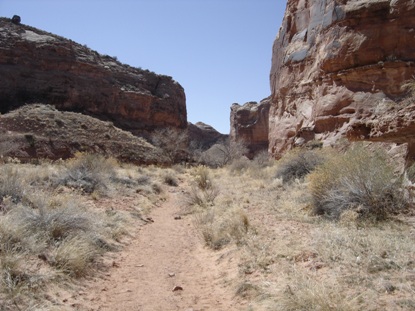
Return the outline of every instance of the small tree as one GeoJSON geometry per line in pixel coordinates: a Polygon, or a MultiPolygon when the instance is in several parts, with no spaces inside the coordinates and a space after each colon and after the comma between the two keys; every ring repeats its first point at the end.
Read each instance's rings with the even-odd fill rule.
{"type": "Polygon", "coordinates": [[[214,167],[220,167],[229,164],[234,160],[240,158],[246,154],[248,150],[244,143],[240,141],[232,141],[228,140],[225,142],[220,144],[216,144],[202,154],[201,161],[205,164],[214,167]]]}
{"type": "Polygon", "coordinates": [[[187,155],[187,150],[188,136],[186,132],[178,129],[170,128],[162,128],[154,131],[151,136],[151,141],[154,145],[160,149],[160,160],[171,164],[186,159],[187,155]]]}

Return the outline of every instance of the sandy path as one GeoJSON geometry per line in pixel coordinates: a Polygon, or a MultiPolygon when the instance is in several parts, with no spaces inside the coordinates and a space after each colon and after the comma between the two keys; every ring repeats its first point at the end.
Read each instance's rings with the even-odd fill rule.
{"type": "Polygon", "coordinates": [[[234,293],[229,287],[225,287],[225,280],[218,267],[218,254],[204,247],[194,227],[190,216],[179,219],[174,218],[180,214],[180,190],[176,188],[169,193],[167,201],[160,207],[154,208],[150,216],[155,222],[145,226],[138,232],[137,237],[115,260],[115,267],[111,268],[105,279],[97,279],[89,286],[83,299],[89,310],[138,310],[142,311],[173,310],[240,310],[244,309],[234,301],[234,293]],[[177,286],[181,286],[183,290],[172,291],[177,286]]]}

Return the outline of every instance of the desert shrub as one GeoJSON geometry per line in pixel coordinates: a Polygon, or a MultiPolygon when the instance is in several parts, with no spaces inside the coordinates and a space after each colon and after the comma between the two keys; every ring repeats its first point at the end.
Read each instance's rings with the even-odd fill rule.
{"type": "Polygon", "coordinates": [[[235,207],[220,208],[216,206],[213,206],[195,215],[195,220],[196,226],[201,234],[207,246],[213,249],[219,249],[232,242],[241,243],[248,231],[250,226],[248,218],[244,211],[242,209],[235,207]]]}
{"type": "Polygon", "coordinates": [[[163,177],[163,182],[167,185],[175,187],[179,186],[178,185],[178,181],[175,175],[174,171],[170,170],[166,170],[163,174],[162,179],[163,177]]]}
{"type": "Polygon", "coordinates": [[[412,164],[412,165],[408,167],[406,171],[407,177],[412,183],[415,183],[415,163],[412,164]]]}
{"type": "Polygon", "coordinates": [[[346,311],[359,310],[355,303],[356,297],[348,297],[345,292],[339,291],[340,285],[333,280],[323,282],[319,279],[312,275],[307,274],[298,270],[293,269],[289,274],[290,281],[284,290],[279,293],[276,300],[275,306],[273,310],[290,311],[304,310],[317,311],[330,311],[334,310],[341,311],[346,311]]]}
{"type": "Polygon", "coordinates": [[[66,163],[66,170],[63,177],[58,179],[58,183],[77,189],[79,189],[86,193],[92,193],[97,191],[103,194],[108,190],[111,179],[115,174],[116,160],[106,158],[103,156],[98,154],[78,153],[75,157],[66,163]]]}
{"type": "Polygon", "coordinates": [[[54,264],[60,269],[64,272],[75,277],[81,277],[86,275],[92,264],[99,253],[97,248],[91,243],[91,239],[87,237],[78,235],[79,236],[75,236],[69,237],[63,240],[55,250],[54,255],[54,264]]]}
{"type": "Polygon", "coordinates": [[[21,253],[13,249],[7,249],[0,252],[0,289],[6,292],[9,297],[12,298],[16,297],[19,293],[19,288],[28,278],[22,266],[23,257],[21,253]]]}
{"type": "Polygon", "coordinates": [[[215,200],[219,193],[218,189],[215,187],[211,187],[203,190],[192,185],[190,193],[188,197],[188,204],[191,206],[197,206],[195,205],[202,207],[212,206],[213,205],[215,200]]]}
{"type": "Polygon", "coordinates": [[[229,170],[232,172],[236,173],[240,173],[247,170],[248,169],[253,166],[253,164],[249,159],[245,157],[241,157],[232,161],[229,166],[229,170]]]}
{"type": "Polygon", "coordinates": [[[371,218],[375,220],[381,220],[386,218],[390,214],[396,213],[403,210],[406,206],[403,191],[401,191],[402,183],[402,178],[398,178],[394,172],[394,168],[390,163],[385,153],[380,150],[370,151],[366,149],[363,146],[359,145],[343,154],[340,154],[330,159],[316,170],[310,177],[310,187],[315,214],[324,215],[330,218],[339,219],[343,212],[349,210],[354,210],[359,214],[359,218],[371,218]]]}
{"type": "Polygon", "coordinates": [[[410,80],[406,81],[401,87],[402,90],[407,92],[409,97],[415,97],[415,76],[410,80]]]}
{"type": "Polygon", "coordinates": [[[194,169],[192,173],[195,183],[200,190],[205,190],[212,187],[212,181],[210,175],[209,169],[205,166],[199,166],[195,168],[194,169]]]}
{"type": "Polygon", "coordinates": [[[284,183],[303,178],[315,169],[325,161],[322,154],[317,151],[300,149],[297,149],[292,151],[286,155],[281,160],[278,166],[276,177],[282,179],[284,183]]]}
{"type": "Polygon", "coordinates": [[[23,205],[16,206],[9,211],[5,217],[7,222],[14,225],[19,230],[12,230],[18,235],[14,237],[18,241],[22,241],[31,237],[37,237],[49,244],[54,243],[72,235],[83,234],[96,230],[95,225],[97,221],[94,214],[87,212],[84,208],[73,201],[69,200],[60,202],[55,200],[51,200],[47,194],[39,194],[34,198],[30,198],[30,207],[23,205]]]}
{"type": "Polygon", "coordinates": [[[210,148],[202,153],[200,157],[200,161],[201,163],[210,167],[221,167],[226,165],[230,163],[234,160],[238,159],[245,155],[248,151],[247,147],[246,147],[244,142],[237,142],[229,140],[223,143],[219,143],[214,145],[210,148]]]}
{"type": "Polygon", "coordinates": [[[23,176],[19,172],[17,169],[10,165],[4,165],[0,167],[0,204],[4,197],[10,197],[15,203],[23,199],[25,193],[26,187],[23,176]]]}
{"type": "Polygon", "coordinates": [[[270,156],[267,150],[263,150],[254,156],[253,161],[255,165],[256,166],[260,168],[268,167],[273,165],[273,160],[271,160],[270,156]]]}
{"type": "Polygon", "coordinates": [[[205,207],[213,205],[215,198],[218,196],[219,192],[216,186],[214,185],[210,176],[209,169],[205,166],[199,166],[194,169],[192,173],[193,175],[193,183],[191,186],[191,190],[188,197],[188,205],[192,206],[196,206],[205,207]]]}

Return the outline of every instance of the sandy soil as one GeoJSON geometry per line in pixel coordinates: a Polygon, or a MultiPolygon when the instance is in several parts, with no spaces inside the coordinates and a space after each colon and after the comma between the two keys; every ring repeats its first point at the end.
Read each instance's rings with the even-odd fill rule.
{"type": "Polygon", "coordinates": [[[122,253],[117,253],[113,259],[112,266],[103,277],[89,281],[84,291],[79,292],[79,296],[67,300],[67,304],[79,310],[134,310],[138,311],[175,310],[197,311],[202,310],[244,310],[243,306],[236,301],[234,291],[228,281],[229,271],[237,271],[237,263],[231,259],[226,260],[227,270],[226,274],[220,272],[223,261],[223,254],[207,249],[203,244],[190,216],[180,216],[182,210],[180,201],[181,193],[180,188],[175,188],[169,192],[167,200],[159,207],[155,207],[149,216],[155,221],[142,227],[136,232],[135,237],[122,253]]]}

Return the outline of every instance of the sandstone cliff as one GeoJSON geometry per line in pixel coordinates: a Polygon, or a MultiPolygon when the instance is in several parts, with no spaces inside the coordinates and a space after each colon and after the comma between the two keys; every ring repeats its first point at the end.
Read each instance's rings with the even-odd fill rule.
{"type": "Polygon", "coordinates": [[[61,110],[79,112],[113,122],[116,126],[138,135],[156,128],[164,127],[187,128],[187,118],[184,89],[170,77],[135,68],[122,64],[112,57],[101,55],[85,46],[80,45],[70,40],[28,26],[13,24],[10,19],[0,18],[0,112],[4,113],[20,106],[39,102],[52,105],[61,110]]]}
{"type": "Polygon", "coordinates": [[[240,141],[244,143],[250,152],[246,155],[250,158],[252,158],[259,152],[268,149],[268,120],[270,105],[270,98],[266,98],[259,103],[255,102],[248,102],[241,106],[235,103],[231,107],[231,112],[230,121],[231,125],[230,138],[233,141],[240,141]]]}
{"type": "Polygon", "coordinates": [[[270,152],[278,157],[281,153],[296,144],[302,144],[313,139],[319,139],[329,144],[346,135],[351,138],[408,143],[415,139],[415,135],[413,131],[414,109],[402,107],[401,99],[404,93],[401,87],[404,82],[409,80],[415,75],[415,1],[399,0],[289,0],[283,22],[273,48],[272,66],[270,77],[272,96],[269,125],[270,152]],[[393,115],[399,116],[407,121],[399,122],[393,115]],[[391,109],[396,112],[389,117],[384,114],[390,114],[391,109]],[[395,127],[386,124],[396,122],[395,127]],[[402,124],[406,129],[400,130],[402,124]]]}

